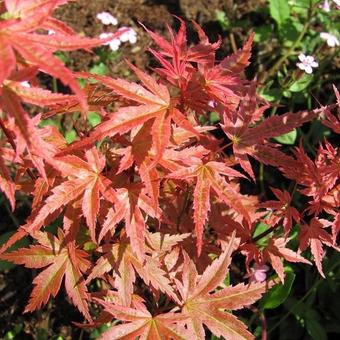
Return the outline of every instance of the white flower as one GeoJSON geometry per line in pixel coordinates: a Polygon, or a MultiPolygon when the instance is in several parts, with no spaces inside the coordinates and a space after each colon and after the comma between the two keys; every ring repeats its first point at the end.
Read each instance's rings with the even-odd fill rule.
{"type": "MultiPolygon", "coordinates": [[[[99,37],[101,39],[105,39],[113,35],[112,33],[111,33],[104,32],[100,34],[99,37]]],[[[110,41],[106,41],[108,42],[103,43],[103,45],[109,45],[110,43],[110,41]]]]}
{"type": "Polygon", "coordinates": [[[129,41],[131,44],[135,44],[137,41],[137,35],[135,34],[131,34],[129,40],[129,41]]]}
{"type": "Polygon", "coordinates": [[[111,50],[116,51],[119,49],[121,42],[118,38],[114,38],[116,39],[111,40],[109,44],[111,50]]]}
{"type": "Polygon", "coordinates": [[[54,35],[56,32],[54,30],[50,29],[47,31],[48,36],[49,35],[54,35]]]}
{"type": "Polygon", "coordinates": [[[115,25],[119,24],[118,23],[117,19],[114,17],[108,12],[100,12],[102,13],[98,13],[96,17],[105,25],[111,25],[109,24],[115,25]]]}
{"type": "Polygon", "coordinates": [[[321,32],[320,35],[321,39],[326,40],[328,46],[332,47],[339,46],[340,44],[340,43],[336,36],[326,32],[321,32]]]}
{"type": "Polygon", "coordinates": [[[23,87],[30,88],[31,86],[28,81],[23,81],[20,83],[23,87]]]}
{"type": "Polygon", "coordinates": [[[298,58],[301,62],[296,64],[300,69],[305,71],[307,74],[311,74],[313,72],[313,68],[314,68],[318,67],[318,63],[315,61],[313,56],[307,56],[301,53],[298,57],[298,58]]]}
{"type": "MultiPolygon", "coordinates": [[[[110,41],[106,41],[108,42],[103,43],[103,45],[109,45],[110,49],[114,51],[117,51],[119,49],[121,42],[118,38],[114,38],[110,41]]],[[[111,33],[103,32],[105,33],[101,33],[99,37],[101,39],[105,39],[111,36],[113,36],[113,33],[111,33]]]]}
{"type": "Polygon", "coordinates": [[[340,0],[333,0],[334,3],[339,7],[340,7],[340,0]]]}
{"type": "Polygon", "coordinates": [[[127,30],[119,36],[120,41],[123,42],[128,42],[128,41],[132,44],[136,43],[137,39],[137,34],[135,30],[131,28],[126,27],[122,27],[118,30],[127,30]]]}

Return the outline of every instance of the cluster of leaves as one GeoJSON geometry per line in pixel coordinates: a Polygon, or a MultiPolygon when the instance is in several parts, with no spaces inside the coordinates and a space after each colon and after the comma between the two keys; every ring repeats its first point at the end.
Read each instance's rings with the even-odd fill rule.
{"type": "MultiPolygon", "coordinates": [[[[255,34],[254,41],[256,45],[256,57],[253,64],[253,74],[256,73],[258,81],[264,85],[260,90],[261,95],[270,102],[274,104],[273,111],[277,110],[275,104],[284,104],[292,110],[302,106],[311,108],[313,96],[329,104],[332,99],[325,94],[325,87],[330,88],[331,82],[338,82],[339,78],[335,71],[339,67],[338,46],[329,46],[323,38],[321,34],[328,34],[339,41],[338,33],[340,29],[339,12],[335,1],[307,0],[268,0],[257,6],[246,16],[237,18],[232,11],[225,13],[217,10],[216,16],[222,30],[227,33],[232,39],[236,40],[238,35],[236,27],[248,31],[249,27],[254,27],[255,34]],[[314,70],[315,76],[300,71],[296,65],[300,53],[313,56],[320,66],[314,70]],[[327,1],[331,9],[325,10],[324,5],[327,1]]],[[[314,146],[323,138],[325,130],[320,127],[319,134],[314,133],[309,140],[304,140],[314,146]]],[[[294,141],[297,138],[291,137],[294,141]]]]}
{"type": "Polygon", "coordinates": [[[170,41],[147,29],[158,49],[149,49],[160,65],[152,76],[129,63],[139,82],[98,75],[84,73],[72,74],[54,54],[58,50],[88,49],[106,41],[79,37],[65,24],[51,17],[53,10],[68,0],[0,0],[0,124],[4,137],[0,142],[0,188],[15,209],[15,192],[20,191],[33,197],[31,216],[0,249],[0,259],[42,270],[33,281],[34,287],[25,312],[38,309],[60,290],[63,280],[70,300],[86,318],[88,327],[96,327],[115,319],[121,321],[103,334],[102,339],[160,339],[205,338],[205,325],[213,334],[230,339],[252,338],[252,333],[230,312],[253,304],[274,282],[256,282],[252,275],[252,266],[270,265],[281,281],[285,280],[283,261],[311,264],[300,252],[310,249],[318,270],[323,276],[322,262],[325,244],[337,250],[336,241],[340,226],[339,207],[339,159],[337,147],[326,141],[317,149],[315,158],[310,158],[301,144],[288,154],[271,140],[311,121],[321,119],[323,124],[338,133],[340,129],[340,96],[336,88],[337,103],[314,110],[265,117],[270,104],[256,94],[257,83],[244,78],[243,74],[250,61],[253,33],[240,50],[220,61],[214,58],[221,41],[211,43],[201,27],[194,23],[200,40],[195,46],[187,46],[186,27],[182,19],[177,34],[170,29],[170,41]],[[79,110],[85,117],[89,111],[98,111],[102,122],[89,131],[79,131],[78,140],[68,146],[63,135],[53,126],[38,127],[43,118],[69,114],[79,110]],[[257,180],[252,161],[274,168],[293,184],[291,191],[270,188],[277,199],[269,200],[242,192],[241,183],[251,185],[257,180]],[[225,281],[233,253],[244,255],[249,281],[228,286],[225,281]],[[41,71],[59,79],[75,94],[54,93],[40,87],[37,76],[41,71]],[[9,247],[28,234],[34,241],[29,247],[7,252],[9,247]],[[304,197],[304,205],[298,209],[291,204],[296,191],[304,197]],[[204,124],[212,110],[219,116],[220,124],[204,124]],[[41,107],[41,113],[32,117],[26,110],[30,105],[41,107]],[[299,248],[294,250],[287,243],[295,233],[299,248]],[[47,231],[45,227],[56,221],[56,232],[47,231]],[[79,85],[78,78],[87,84],[83,90],[79,85]],[[45,33],[52,28],[56,33],[51,37],[45,33]],[[29,81],[32,87],[23,86],[22,81],[29,81]],[[95,289],[91,283],[95,279],[98,283],[95,289]]]}

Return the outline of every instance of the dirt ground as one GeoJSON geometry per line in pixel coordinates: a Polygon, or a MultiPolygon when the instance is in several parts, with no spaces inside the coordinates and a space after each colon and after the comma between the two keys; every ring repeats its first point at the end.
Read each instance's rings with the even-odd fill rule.
{"type": "MultiPolygon", "coordinates": [[[[56,12],[57,17],[65,21],[78,32],[93,37],[97,36],[105,30],[114,31],[115,27],[104,27],[96,17],[97,12],[108,11],[118,19],[118,27],[125,26],[132,27],[138,33],[138,44],[130,46],[126,45],[122,49],[123,56],[142,68],[150,64],[150,56],[146,51],[152,41],[140,24],[141,23],[150,29],[168,37],[167,25],[174,27],[178,24],[174,16],[178,16],[187,21],[195,20],[207,31],[209,36],[215,41],[221,35],[225,46],[224,50],[226,55],[231,52],[231,44],[225,36],[216,20],[216,10],[224,11],[230,21],[249,16],[254,11],[265,4],[265,0],[254,1],[232,0],[113,0],[98,0],[94,1],[78,0],[77,2],[68,4],[56,12]]],[[[80,51],[70,53],[72,61],[70,67],[76,70],[84,70],[93,64],[93,55],[80,51]]],[[[110,65],[110,71],[114,74],[124,73],[124,61],[110,65]]],[[[238,30],[236,39],[240,47],[249,31],[238,30]]],[[[197,37],[188,27],[189,41],[194,41],[197,37]]]]}

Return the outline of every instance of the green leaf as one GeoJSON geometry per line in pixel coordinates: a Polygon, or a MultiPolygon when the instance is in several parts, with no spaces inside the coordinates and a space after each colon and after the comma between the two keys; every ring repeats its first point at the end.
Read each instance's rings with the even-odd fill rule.
{"type": "Polygon", "coordinates": [[[77,78],[77,81],[80,87],[83,88],[86,86],[86,80],[81,78],[77,78]]]}
{"type": "Polygon", "coordinates": [[[111,327],[112,323],[108,323],[103,325],[102,325],[95,329],[90,333],[89,339],[95,339],[99,338],[102,334],[103,333],[111,327]]]}
{"type": "Polygon", "coordinates": [[[277,137],[272,138],[274,139],[274,140],[281,144],[288,145],[294,145],[297,137],[297,130],[295,129],[287,133],[277,137]]]}
{"type": "Polygon", "coordinates": [[[211,340],[221,340],[224,338],[220,337],[219,337],[215,335],[211,335],[211,340]]]}
{"type": "Polygon", "coordinates": [[[96,65],[95,65],[90,69],[90,73],[100,75],[106,75],[108,73],[108,69],[106,65],[104,63],[100,63],[96,65]]]}
{"type": "Polygon", "coordinates": [[[289,91],[294,92],[299,92],[307,88],[313,78],[313,76],[309,74],[304,74],[301,78],[297,80],[289,87],[289,91]]]}
{"type": "Polygon", "coordinates": [[[209,121],[211,124],[215,124],[219,122],[220,121],[220,117],[218,113],[213,111],[213,112],[210,113],[209,121]]]}
{"type": "Polygon", "coordinates": [[[283,91],[283,96],[287,98],[291,98],[292,97],[292,93],[288,90],[284,90],[286,91],[283,91]]]}
{"type": "Polygon", "coordinates": [[[101,117],[97,112],[93,111],[89,111],[87,117],[89,122],[92,127],[94,127],[99,124],[101,123],[101,117]]]}
{"type": "Polygon", "coordinates": [[[91,241],[87,241],[89,242],[85,242],[83,246],[85,251],[94,251],[96,248],[96,244],[91,241]]]}
{"type": "Polygon", "coordinates": [[[285,47],[291,47],[295,42],[297,40],[300,33],[302,29],[302,26],[300,22],[291,18],[289,18],[281,25],[280,30],[280,37],[285,47]]]}
{"type": "Polygon", "coordinates": [[[42,120],[40,121],[38,126],[42,128],[42,127],[49,126],[54,126],[59,129],[60,127],[60,122],[54,119],[48,118],[49,119],[42,120]]]}
{"type": "Polygon", "coordinates": [[[285,281],[284,284],[277,285],[272,288],[269,292],[265,294],[261,301],[261,305],[263,309],[273,309],[278,307],[279,306],[286,300],[290,293],[292,286],[293,283],[295,279],[295,274],[291,272],[287,272],[285,277],[285,281]]]}
{"type": "Polygon", "coordinates": [[[216,18],[219,24],[223,30],[227,30],[230,29],[230,21],[228,17],[227,17],[225,12],[220,10],[216,10],[215,12],[216,14],[216,18]]]}
{"type": "MultiPolygon", "coordinates": [[[[307,19],[308,15],[308,10],[310,6],[310,0],[290,0],[290,5],[292,13],[300,14],[298,16],[304,19],[307,19]]],[[[313,0],[312,3],[317,3],[315,2],[317,1],[313,0]]],[[[316,0],[318,1],[320,0],[316,0]]]]}
{"type": "Polygon", "coordinates": [[[270,14],[272,18],[276,21],[279,27],[283,24],[285,20],[287,20],[290,16],[290,9],[287,0],[269,0],[270,10],[270,14]]]}
{"type": "Polygon", "coordinates": [[[254,41],[256,43],[263,42],[269,39],[271,36],[273,32],[270,26],[266,25],[267,26],[262,26],[255,28],[255,32],[254,41]]]}
{"type": "Polygon", "coordinates": [[[60,59],[64,64],[70,64],[71,60],[71,58],[66,53],[59,51],[55,52],[54,55],[60,59]]]}
{"type": "Polygon", "coordinates": [[[231,282],[230,274],[229,272],[223,282],[226,286],[230,286],[231,282]]]}
{"type": "Polygon", "coordinates": [[[8,331],[5,335],[5,340],[12,340],[16,337],[15,336],[14,332],[10,331],[8,331]]]}
{"type": "Polygon", "coordinates": [[[72,130],[66,131],[65,134],[65,139],[68,144],[72,143],[76,139],[77,135],[76,131],[73,128],[72,130]]]}
{"type": "MultiPolygon", "coordinates": [[[[255,238],[264,232],[269,229],[269,226],[266,224],[261,222],[256,225],[253,235],[253,238],[255,238]]],[[[272,234],[273,233],[269,233],[269,234],[264,237],[263,237],[256,242],[257,245],[261,247],[265,247],[267,245],[269,237],[270,238],[272,234]]]]}
{"type": "Polygon", "coordinates": [[[267,89],[263,90],[260,94],[264,99],[270,102],[275,102],[280,100],[281,96],[281,90],[277,88],[270,88],[272,89],[267,89]]]}
{"type": "Polygon", "coordinates": [[[312,339],[317,340],[327,340],[328,338],[327,334],[324,327],[314,318],[307,318],[306,323],[307,332],[308,332],[312,339]]]}

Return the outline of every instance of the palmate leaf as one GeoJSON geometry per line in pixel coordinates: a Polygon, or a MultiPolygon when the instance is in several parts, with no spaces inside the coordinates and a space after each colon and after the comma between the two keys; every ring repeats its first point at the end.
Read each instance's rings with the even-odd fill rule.
{"type": "Polygon", "coordinates": [[[237,113],[238,118],[234,121],[235,116],[232,120],[226,113],[224,116],[224,122],[221,126],[224,132],[233,143],[233,149],[235,157],[239,160],[243,169],[255,180],[255,177],[251,167],[248,155],[256,158],[261,162],[275,166],[279,166],[285,163],[280,161],[280,155],[284,155],[280,151],[273,148],[267,149],[274,157],[261,156],[261,152],[257,152],[259,148],[268,148],[266,139],[279,136],[292,130],[317,117],[321,110],[305,111],[294,113],[288,113],[278,116],[273,116],[265,119],[254,126],[253,123],[258,122],[264,112],[268,107],[267,105],[257,108],[254,101],[255,93],[250,92],[254,89],[251,89],[246,100],[240,107],[237,113]]]}
{"type": "Polygon", "coordinates": [[[279,201],[270,200],[265,202],[261,204],[261,207],[267,208],[275,211],[275,214],[269,217],[269,225],[274,225],[280,221],[283,217],[283,224],[285,236],[287,236],[292,226],[292,222],[293,218],[296,222],[300,222],[300,217],[299,213],[295,208],[291,206],[292,197],[286,190],[280,191],[279,189],[271,188],[272,191],[278,200],[279,201]]]}
{"type": "MultiPolygon", "coordinates": [[[[206,67],[202,67],[202,75],[204,79],[202,82],[204,84],[203,89],[210,99],[212,99],[219,103],[223,104],[223,110],[230,111],[234,111],[238,105],[241,97],[243,97],[242,91],[243,87],[243,81],[240,77],[240,75],[249,64],[249,60],[251,55],[251,48],[254,34],[251,34],[243,48],[230,56],[224,59],[219,63],[213,67],[206,65],[206,67]]],[[[193,84],[196,80],[192,80],[193,84]]],[[[200,84],[196,84],[197,87],[200,84]]]]}
{"type": "MultiPolygon", "coordinates": [[[[182,60],[196,63],[212,65],[215,59],[215,52],[221,43],[221,39],[214,43],[210,43],[207,36],[199,25],[194,22],[195,29],[198,33],[200,41],[199,43],[192,47],[187,47],[186,30],[186,26],[184,21],[180,18],[176,17],[180,22],[180,27],[176,35],[169,26],[168,28],[171,38],[171,42],[169,42],[162,37],[143,26],[144,28],[158,46],[160,50],[160,54],[173,59],[174,68],[174,76],[180,78],[183,74],[175,74],[181,70],[179,65],[182,60]]],[[[165,66],[160,58],[159,61],[165,66]]],[[[155,52],[151,50],[152,53],[155,52]]]]}
{"type": "Polygon", "coordinates": [[[105,121],[97,126],[90,136],[80,141],[73,144],[62,153],[69,153],[75,150],[83,149],[96,141],[107,137],[111,137],[118,133],[122,134],[127,132],[134,128],[143,124],[149,120],[157,117],[166,115],[167,110],[170,104],[169,99],[169,94],[165,86],[160,85],[161,93],[165,91],[161,97],[160,97],[144,88],[140,85],[119,79],[113,79],[103,76],[89,75],[89,77],[93,78],[112,89],[118,94],[126,98],[137,102],[141,106],[134,106],[122,107],[112,114],[110,114],[108,120],[105,121]]]}
{"type": "Polygon", "coordinates": [[[42,177],[47,180],[44,163],[45,162],[53,163],[52,156],[56,153],[56,149],[52,144],[45,141],[42,137],[43,131],[37,128],[39,117],[30,118],[27,112],[23,108],[21,104],[20,99],[11,89],[6,86],[2,87],[2,95],[0,98],[0,105],[10,118],[8,119],[7,128],[12,132],[16,142],[16,147],[15,145],[17,159],[27,150],[29,157],[34,165],[38,170],[42,177]]]}
{"type": "Polygon", "coordinates": [[[211,161],[204,164],[200,164],[189,167],[186,167],[171,173],[167,178],[182,179],[188,179],[196,177],[196,184],[193,197],[194,216],[195,228],[197,240],[197,251],[200,255],[203,241],[203,235],[204,225],[207,219],[210,208],[210,190],[213,189],[216,195],[229,206],[243,216],[246,220],[251,221],[246,208],[242,205],[241,196],[221,175],[226,175],[232,177],[245,177],[237,171],[227,166],[224,163],[211,161]]]}
{"type": "Polygon", "coordinates": [[[251,284],[247,286],[243,284],[239,284],[236,286],[230,286],[214,292],[217,287],[222,284],[227,274],[231,258],[232,249],[235,245],[234,233],[232,236],[229,244],[220,256],[209,266],[206,269],[199,278],[193,261],[185,254],[183,267],[182,282],[177,281],[177,286],[181,294],[183,301],[183,306],[182,313],[188,317],[186,325],[191,337],[204,340],[206,335],[202,324],[207,326],[215,336],[222,336],[228,339],[253,339],[252,334],[248,332],[245,325],[228,311],[239,309],[251,304],[260,298],[262,294],[266,291],[266,283],[261,283],[251,284]]]}
{"type": "Polygon", "coordinates": [[[172,105],[169,92],[166,86],[157,82],[150,76],[135,67],[131,65],[132,69],[140,79],[145,87],[141,85],[121,79],[113,79],[109,77],[89,74],[80,74],[83,76],[97,80],[124,98],[135,102],[141,105],[122,107],[115,112],[108,115],[108,119],[97,126],[95,130],[86,138],[69,146],[66,150],[63,150],[61,154],[68,153],[85,148],[97,141],[106,137],[112,137],[118,134],[124,134],[152,120],[152,145],[155,150],[154,163],[156,164],[162,155],[169,143],[171,132],[171,123],[172,121],[184,129],[198,136],[198,133],[182,113],[172,105]]]}
{"type": "Polygon", "coordinates": [[[191,336],[183,326],[183,322],[186,318],[185,315],[178,313],[172,313],[160,314],[153,316],[145,309],[138,309],[121,306],[98,299],[94,299],[105,308],[104,310],[116,318],[125,321],[130,321],[126,323],[112,327],[104,333],[100,339],[103,340],[127,339],[135,340],[138,336],[140,340],[161,340],[165,339],[182,340],[188,339],[191,336]]]}
{"type": "MultiPolygon", "coordinates": [[[[110,181],[101,174],[105,164],[105,158],[94,148],[87,151],[85,154],[87,162],[75,156],[66,156],[58,159],[54,165],[64,176],[68,176],[69,180],[52,189],[53,194],[47,198],[46,203],[40,210],[37,216],[28,227],[27,231],[35,230],[47,216],[60,207],[64,206],[78,197],[82,196],[82,210],[90,230],[90,234],[93,241],[96,242],[95,231],[95,225],[100,203],[100,194],[104,195],[109,188],[110,181]]],[[[112,189],[113,196],[115,194],[112,189]]]]}
{"type": "Polygon", "coordinates": [[[271,262],[273,268],[277,273],[282,283],[284,282],[284,268],[283,264],[282,259],[283,258],[288,261],[294,263],[300,263],[311,264],[310,262],[299,254],[299,252],[295,252],[285,246],[289,240],[282,238],[273,238],[269,240],[269,241],[267,246],[263,252],[263,256],[264,262],[271,262]]]}
{"type": "Polygon", "coordinates": [[[33,311],[39,308],[48,301],[51,296],[55,297],[60,288],[63,278],[65,278],[65,285],[66,291],[72,302],[86,318],[89,322],[91,319],[87,305],[88,296],[86,286],[82,277],[82,273],[89,269],[90,263],[87,259],[87,253],[81,250],[75,248],[74,242],[69,242],[65,245],[63,232],[59,228],[57,237],[51,234],[38,232],[34,235],[39,244],[8,253],[0,255],[0,258],[17,264],[22,264],[29,268],[40,268],[47,267],[35,277],[33,281],[34,287],[28,304],[26,307],[25,312],[33,311]]]}
{"type": "Polygon", "coordinates": [[[115,200],[116,192],[110,187],[111,181],[100,173],[105,165],[105,158],[94,148],[86,152],[86,156],[87,162],[76,156],[67,156],[54,161],[54,166],[63,174],[70,178],[51,190],[52,194],[47,198],[43,204],[34,211],[26,224],[22,226],[16,234],[0,249],[2,253],[13,243],[25,236],[25,234],[34,232],[39,230],[50,217],[55,218],[55,213],[59,211],[74,200],[81,199],[82,205],[82,212],[89,227],[90,235],[93,241],[96,242],[95,228],[97,216],[99,209],[100,195],[111,202],[115,200]]]}
{"type": "Polygon", "coordinates": [[[255,34],[256,33],[251,33],[248,39],[241,49],[240,49],[230,56],[227,57],[222,60],[219,67],[220,67],[223,72],[227,74],[238,74],[244,71],[246,67],[250,64],[250,61],[252,45],[255,34]]]}
{"type": "Polygon", "coordinates": [[[95,278],[100,277],[104,274],[113,271],[113,275],[116,280],[116,287],[119,293],[119,298],[123,306],[130,306],[133,289],[133,284],[136,279],[135,273],[137,273],[147,285],[151,285],[155,289],[165,293],[174,300],[178,302],[178,298],[173,289],[167,276],[165,271],[160,266],[160,262],[157,258],[153,258],[147,255],[144,256],[144,260],[140,258],[133,250],[125,237],[123,236],[120,241],[113,244],[108,244],[98,249],[103,251],[104,255],[100,257],[87,279],[88,282],[95,278]]]}
{"type": "MultiPolygon", "coordinates": [[[[102,45],[107,40],[85,38],[75,35],[71,35],[72,30],[67,30],[65,23],[62,31],[68,31],[68,34],[63,34],[61,29],[53,36],[34,33],[38,28],[44,28],[44,21],[49,20],[54,9],[69,1],[40,0],[36,2],[32,1],[6,1],[5,5],[7,8],[10,19],[2,20],[0,27],[0,64],[1,68],[0,75],[0,83],[10,76],[11,72],[15,69],[16,61],[16,57],[15,52],[19,53],[28,63],[38,66],[40,70],[53,76],[60,79],[64,84],[69,86],[77,96],[83,110],[87,109],[86,99],[84,94],[71,71],[65,67],[63,63],[56,57],[52,53],[58,50],[71,50],[81,48],[87,49],[93,47],[102,45]]],[[[120,34],[118,32],[107,39],[112,39],[120,34]]]]}
{"type": "Polygon", "coordinates": [[[23,86],[20,82],[8,80],[4,82],[4,86],[8,87],[12,91],[18,96],[19,96],[22,101],[32,104],[42,106],[55,105],[59,103],[64,103],[73,100],[76,96],[54,93],[48,90],[37,87],[27,87],[23,86]]]}
{"type": "Polygon", "coordinates": [[[142,210],[149,216],[154,218],[158,217],[158,212],[153,209],[153,203],[143,189],[143,185],[139,183],[135,183],[125,186],[127,187],[118,189],[117,196],[117,202],[115,205],[114,209],[110,208],[99,236],[99,243],[108,232],[109,231],[114,231],[117,224],[123,220],[125,221],[125,227],[126,233],[130,239],[132,249],[136,252],[140,259],[144,259],[145,253],[145,240],[146,226],[142,210]]]}
{"type": "Polygon", "coordinates": [[[339,249],[333,242],[332,237],[324,228],[331,226],[333,223],[327,220],[314,217],[311,221],[310,225],[306,225],[302,226],[301,232],[299,236],[300,240],[299,248],[303,251],[309,247],[314,258],[315,263],[319,272],[322,277],[325,277],[322,267],[322,260],[325,255],[325,251],[323,248],[324,244],[339,251],[339,249]]]}

